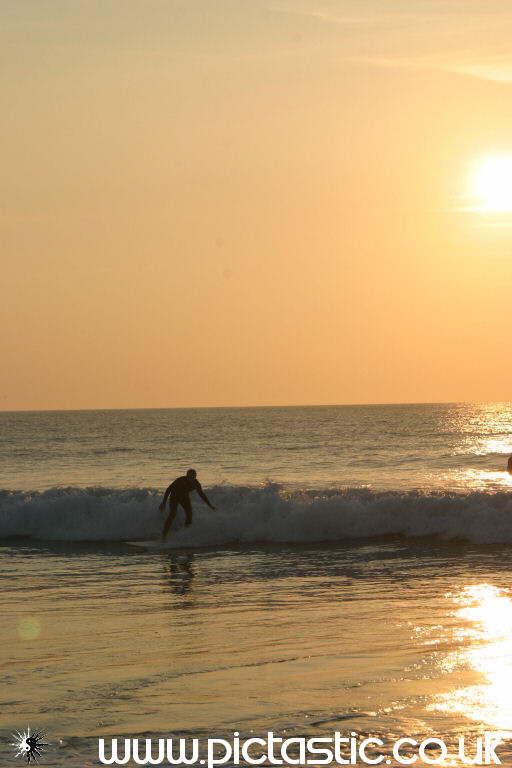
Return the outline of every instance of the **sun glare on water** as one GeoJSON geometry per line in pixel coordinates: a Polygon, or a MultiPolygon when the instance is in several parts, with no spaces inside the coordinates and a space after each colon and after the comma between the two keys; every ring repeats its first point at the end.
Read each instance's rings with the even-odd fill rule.
{"type": "Polygon", "coordinates": [[[497,212],[512,211],[512,154],[507,155],[493,155],[482,160],[474,169],[472,181],[472,192],[477,202],[477,209],[482,211],[497,212]]]}
{"type": "Polygon", "coordinates": [[[453,690],[439,696],[430,709],[460,715],[506,733],[509,739],[512,734],[512,705],[510,695],[512,688],[512,597],[510,592],[489,584],[479,584],[468,587],[456,596],[446,595],[457,604],[456,616],[464,623],[462,647],[448,656],[443,663],[446,669],[473,670],[480,678],[479,682],[466,687],[455,686],[453,690]]]}

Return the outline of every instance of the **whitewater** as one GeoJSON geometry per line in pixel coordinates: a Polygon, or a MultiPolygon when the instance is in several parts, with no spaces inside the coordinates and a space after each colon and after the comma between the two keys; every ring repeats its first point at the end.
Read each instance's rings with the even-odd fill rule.
{"type": "MultiPolygon", "coordinates": [[[[209,495],[216,508],[215,513],[196,501],[193,527],[186,529],[183,525],[184,514],[179,514],[166,546],[170,548],[202,547],[233,544],[339,542],[355,539],[392,536],[417,537],[433,536],[476,543],[512,543],[512,493],[409,492],[373,491],[365,488],[285,491],[272,483],[260,488],[217,486],[208,490],[209,495]]],[[[137,488],[119,490],[111,488],[69,488],[51,488],[43,492],[0,491],[0,538],[23,537],[39,540],[72,541],[121,541],[145,538],[159,538],[164,518],[158,507],[162,497],[157,489],[137,488]]]]}

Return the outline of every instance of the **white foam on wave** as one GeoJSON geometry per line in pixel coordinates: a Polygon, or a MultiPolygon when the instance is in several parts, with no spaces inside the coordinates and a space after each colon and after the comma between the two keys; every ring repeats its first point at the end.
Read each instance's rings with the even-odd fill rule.
{"type": "MultiPolygon", "coordinates": [[[[179,512],[169,540],[169,547],[206,546],[236,543],[280,542],[300,543],[354,539],[395,535],[410,537],[437,536],[447,539],[458,539],[481,543],[512,543],[512,493],[467,493],[380,492],[367,489],[307,490],[288,492],[271,483],[263,487],[218,486],[208,490],[209,496],[218,509],[214,512],[194,498],[194,525],[183,529],[183,511],[179,512]]],[[[159,537],[164,516],[158,510],[160,492],[150,488],[112,489],[102,488],[71,488],[51,488],[42,492],[0,491],[0,538],[22,536],[40,540],[81,541],[117,541],[159,537]]]]}

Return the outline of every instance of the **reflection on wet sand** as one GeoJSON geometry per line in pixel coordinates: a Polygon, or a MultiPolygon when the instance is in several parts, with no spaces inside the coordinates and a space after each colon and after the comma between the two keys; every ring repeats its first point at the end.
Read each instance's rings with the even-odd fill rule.
{"type": "Polygon", "coordinates": [[[446,672],[457,668],[473,670],[482,677],[478,684],[453,690],[438,696],[430,709],[452,714],[458,714],[491,728],[503,731],[509,736],[512,722],[512,703],[509,696],[512,686],[512,600],[509,591],[487,584],[480,584],[466,588],[456,595],[446,595],[456,603],[456,616],[466,624],[461,630],[462,647],[442,661],[446,672]]]}
{"type": "Polygon", "coordinates": [[[162,555],[163,568],[166,580],[172,593],[179,596],[186,596],[191,590],[194,577],[193,561],[194,557],[193,553],[173,553],[167,554],[162,555]]]}

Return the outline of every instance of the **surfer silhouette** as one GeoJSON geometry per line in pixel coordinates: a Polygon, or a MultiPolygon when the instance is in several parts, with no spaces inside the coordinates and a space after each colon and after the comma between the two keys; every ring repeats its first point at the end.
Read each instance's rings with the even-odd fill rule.
{"type": "Polygon", "coordinates": [[[507,470],[511,475],[512,473],[512,456],[510,456],[508,460],[507,469],[507,470]]]}
{"type": "Polygon", "coordinates": [[[203,501],[213,510],[216,510],[203,491],[201,485],[197,479],[197,472],[193,469],[189,469],[185,476],[180,476],[171,483],[165,492],[162,502],[159,507],[160,511],[164,511],[169,497],[169,504],[170,510],[167,518],[165,522],[162,534],[162,540],[164,540],[175,517],[177,512],[178,505],[181,505],[186,514],[186,519],[185,526],[189,526],[192,522],[192,507],[189,495],[191,492],[196,491],[203,501]]]}

